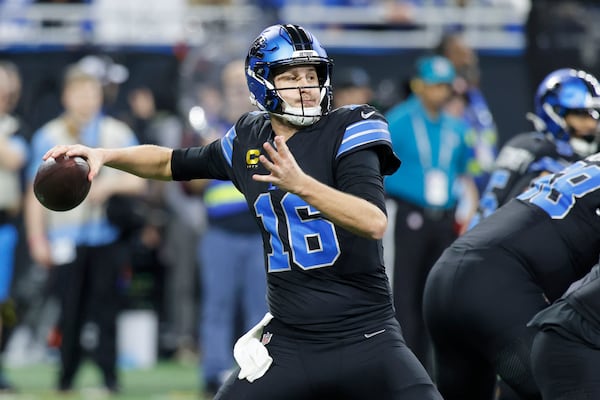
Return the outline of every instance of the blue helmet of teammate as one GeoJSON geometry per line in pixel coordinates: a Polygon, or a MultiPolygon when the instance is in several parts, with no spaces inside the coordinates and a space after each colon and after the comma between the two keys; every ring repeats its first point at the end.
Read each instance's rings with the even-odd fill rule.
{"type": "Polygon", "coordinates": [[[261,110],[279,115],[294,125],[304,126],[313,124],[323,115],[330,111],[332,98],[331,85],[332,60],[328,57],[326,51],[312,34],[298,25],[287,24],[285,25],[274,25],[267,28],[255,39],[248,52],[245,64],[248,87],[251,94],[250,99],[261,110]],[[292,107],[281,98],[273,84],[274,74],[282,68],[301,65],[314,65],[317,72],[321,100],[319,107],[292,107]]]}
{"type": "Polygon", "coordinates": [[[585,71],[567,68],[554,71],[545,78],[538,87],[535,99],[535,112],[544,125],[544,129],[560,140],[569,140],[570,129],[565,121],[565,117],[569,112],[587,113],[596,119],[600,118],[600,84],[596,78],[585,71]]]}

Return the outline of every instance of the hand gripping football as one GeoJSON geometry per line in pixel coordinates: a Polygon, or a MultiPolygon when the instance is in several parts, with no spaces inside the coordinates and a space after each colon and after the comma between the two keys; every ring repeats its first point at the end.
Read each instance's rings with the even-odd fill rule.
{"type": "Polygon", "coordinates": [[[73,209],[83,201],[89,192],[91,185],[88,176],[90,169],[86,160],[80,157],[72,157],[62,156],[56,159],[50,157],[40,165],[36,174],[33,185],[34,193],[39,202],[48,209],[55,211],[65,211],[73,209]]]}

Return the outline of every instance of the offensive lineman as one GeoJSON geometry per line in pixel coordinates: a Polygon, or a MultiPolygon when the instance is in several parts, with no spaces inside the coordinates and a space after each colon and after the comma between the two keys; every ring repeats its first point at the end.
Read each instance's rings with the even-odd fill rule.
{"type": "Polygon", "coordinates": [[[481,400],[492,399],[497,374],[523,399],[541,399],[539,390],[533,378],[529,356],[535,330],[526,326],[532,317],[562,295],[571,283],[585,275],[598,260],[600,245],[598,206],[600,202],[600,159],[596,156],[584,161],[579,161],[558,173],[545,175],[535,180],[531,188],[503,206],[455,241],[444,253],[433,268],[427,280],[424,299],[425,318],[434,343],[436,364],[436,383],[445,400],[481,400]]]}
{"type": "Polygon", "coordinates": [[[595,77],[584,71],[567,68],[552,72],[539,84],[534,101],[535,113],[528,116],[534,123],[535,131],[519,134],[505,144],[496,159],[494,169],[487,186],[481,198],[477,213],[471,221],[470,228],[527,188],[532,180],[541,174],[558,172],[571,163],[580,159],[580,155],[575,152],[570,143],[570,138],[577,138],[583,141],[594,140],[598,129],[600,101],[600,84],[595,77]]]}
{"type": "Polygon", "coordinates": [[[588,400],[600,398],[600,377],[597,372],[600,360],[600,264],[596,264],[586,276],[573,284],[563,296],[552,305],[537,314],[528,325],[538,330],[533,343],[531,358],[533,373],[544,400],[588,400]]]}

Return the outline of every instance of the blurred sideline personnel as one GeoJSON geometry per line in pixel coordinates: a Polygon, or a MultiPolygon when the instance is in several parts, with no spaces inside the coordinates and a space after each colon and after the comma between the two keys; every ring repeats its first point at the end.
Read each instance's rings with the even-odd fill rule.
{"type": "MultiPolygon", "coordinates": [[[[15,254],[18,241],[18,234],[17,221],[21,214],[23,189],[21,183],[21,172],[27,160],[28,154],[27,144],[22,134],[22,125],[20,120],[11,114],[18,100],[21,84],[18,69],[13,63],[6,61],[0,61],[0,322],[1,348],[4,349],[5,337],[11,322],[6,317],[8,316],[11,289],[15,264],[15,254]]],[[[0,391],[12,390],[12,386],[6,378],[0,361],[0,391]]]]}
{"type": "Polygon", "coordinates": [[[367,71],[360,67],[353,66],[342,68],[336,72],[336,78],[333,83],[335,94],[333,98],[333,108],[338,108],[342,106],[356,104],[371,104],[374,97],[374,93],[371,87],[371,80],[367,71]]]}
{"type": "Polygon", "coordinates": [[[60,144],[85,143],[92,146],[121,147],[137,144],[136,137],[125,124],[102,114],[102,86],[98,79],[74,65],[67,69],[64,79],[62,97],[64,113],[46,124],[33,134],[31,145],[32,159],[27,171],[28,185],[25,204],[25,218],[27,235],[31,256],[34,262],[46,268],[52,268],[50,279],[54,293],[59,298],[61,309],[58,325],[61,364],[57,385],[58,391],[70,391],[85,351],[89,351],[92,358],[100,368],[103,375],[105,388],[111,393],[119,390],[116,367],[116,317],[120,305],[118,285],[119,274],[127,260],[127,250],[119,240],[120,232],[106,218],[106,201],[114,194],[140,194],[146,186],[143,180],[129,174],[114,170],[103,171],[95,180],[86,199],[75,209],[64,212],[53,212],[46,209],[37,201],[33,193],[32,183],[43,154],[53,146],[60,144]],[[88,340],[80,344],[81,333],[88,340]]]}
{"type": "Polygon", "coordinates": [[[484,190],[490,175],[497,152],[497,131],[495,123],[484,96],[480,88],[481,73],[477,54],[466,42],[462,34],[454,31],[443,36],[436,49],[436,53],[448,58],[452,63],[456,71],[457,76],[453,83],[454,95],[447,106],[447,110],[458,117],[464,119],[474,131],[475,141],[474,148],[479,170],[473,172],[475,182],[480,193],[484,190]]]}
{"type": "Polygon", "coordinates": [[[121,149],[91,148],[84,146],[58,146],[48,152],[44,158],[65,154],[85,156],[91,164],[90,177],[94,178],[103,164],[147,178],[184,180],[200,178],[231,180],[243,193],[262,231],[270,313],[235,344],[233,352],[240,367],[221,388],[215,399],[289,399],[341,398],[348,399],[442,399],[425,370],[404,342],[395,317],[383,261],[382,237],[387,225],[382,174],[393,173],[401,164],[393,152],[385,118],[370,106],[344,107],[331,112],[331,61],[315,37],[298,25],[275,25],[265,29],[251,45],[246,61],[247,81],[254,101],[261,111],[244,114],[222,139],[202,147],[174,150],[162,147],[144,146],[121,149]]]}
{"type": "MultiPolygon", "coordinates": [[[[600,358],[600,265],[596,264],[584,278],[572,284],[565,294],[552,305],[538,313],[528,325],[538,330],[533,343],[531,356],[533,373],[544,400],[584,400],[600,398],[600,377],[598,373],[600,358]]],[[[593,166],[597,169],[600,165],[600,156],[596,155],[587,159],[582,168],[593,166]]]]}
{"type": "MultiPolygon", "coordinates": [[[[196,280],[190,278],[196,276],[196,263],[194,252],[197,239],[197,235],[192,226],[194,219],[189,216],[188,197],[179,182],[149,182],[146,196],[133,198],[127,207],[120,210],[138,216],[131,220],[131,225],[135,227],[130,238],[132,245],[132,276],[130,281],[129,302],[126,306],[132,308],[144,307],[158,310],[159,324],[159,356],[175,356],[181,360],[190,356],[196,347],[196,316],[197,312],[196,289],[196,280]]],[[[144,84],[137,84],[127,91],[128,112],[120,116],[133,130],[140,144],[153,144],[171,147],[180,145],[184,132],[183,124],[179,117],[161,105],[155,94],[155,90],[144,84]]]]}
{"type": "MultiPolygon", "coordinates": [[[[203,218],[203,211],[195,198],[189,195],[180,182],[156,182],[149,182],[147,196],[141,209],[147,211],[143,216],[143,226],[137,240],[138,261],[133,263],[133,280],[137,272],[139,279],[151,280],[151,294],[157,295],[154,300],[159,311],[160,343],[158,349],[183,361],[191,356],[195,357],[196,339],[197,301],[196,262],[194,251],[198,236],[198,221],[203,218]]],[[[130,112],[122,118],[133,130],[141,144],[155,144],[160,146],[177,147],[181,145],[184,135],[184,127],[180,117],[160,105],[154,90],[145,84],[139,84],[132,87],[126,94],[130,112]]]]}
{"type": "Polygon", "coordinates": [[[115,116],[121,113],[122,106],[118,102],[122,85],[129,79],[129,70],[123,65],[116,63],[109,55],[88,55],[84,57],[77,62],[78,66],[85,72],[98,78],[102,86],[103,92],[103,111],[106,115],[115,116]]]}
{"type": "Polygon", "coordinates": [[[413,94],[405,101],[389,110],[387,114],[393,147],[403,163],[398,171],[385,179],[385,189],[390,201],[397,210],[392,230],[394,247],[393,282],[394,306],[407,344],[425,366],[430,370],[431,344],[425,330],[422,314],[422,299],[423,289],[428,272],[442,252],[457,237],[455,214],[457,202],[462,195],[458,189],[459,184],[469,197],[473,212],[478,200],[477,190],[469,173],[469,165],[474,155],[468,137],[473,134],[465,123],[444,111],[444,107],[451,94],[451,85],[455,77],[455,71],[449,60],[440,56],[424,56],[416,61],[416,73],[411,82],[413,94]]]}
{"type": "Polygon", "coordinates": [[[497,375],[524,399],[541,399],[540,393],[532,374],[530,356],[535,330],[526,326],[532,317],[562,295],[571,283],[585,275],[597,262],[600,245],[598,206],[600,202],[600,171],[596,157],[586,161],[580,161],[555,174],[547,174],[537,178],[529,189],[497,210],[455,241],[444,253],[433,268],[428,278],[424,295],[424,310],[426,322],[434,344],[436,368],[436,383],[445,400],[463,399],[492,400],[497,375]]]}
{"type": "MultiPolygon", "coordinates": [[[[265,276],[261,234],[249,209],[243,194],[229,181],[196,179],[189,183],[196,193],[201,191],[208,218],[207,227],[198,244],[199,273],[201,288],[199,342],[202,355],[200,368],[205,391],[213,396],[224,382],[235,365],[231,350],[234,343],[237,311],[241,311],[240,317],[244,331],[248,330],[260,321],[267,311],[265,276]]],[[[228,62],[221,71],[221,85],[224,103],[219,120],[209,128],[213,134],[205,133],[203,146],[215,140],[221,140],[240,116],[252,110],[246,78],[244,58],[228,62]]]]}
{"type": "Polygon", "coordinates": [[[568,165],[581,158],[570,145],[569,139],[575,137],[579,138],[594,137],[598,129],[598,121],[600,117],[600,84],[595,77],[584,71],[566,68],[552,72],[539,84],[534,101],[535,113],[527,115],[534,123],[535,131],[519,134],[507,142],[501,150],[495,162],[495,167],[486,189],[481,198],[477,212],[470,223],[471,227],[527,188],[532,180],[541,174],[558,172],[568,165]]]}

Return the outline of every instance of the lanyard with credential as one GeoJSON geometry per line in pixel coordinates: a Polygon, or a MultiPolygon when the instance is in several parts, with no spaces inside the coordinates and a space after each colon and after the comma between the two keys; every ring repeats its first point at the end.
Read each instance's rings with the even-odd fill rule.
{"type": "Polygon", "coordinates": [[[437,165],[433,166],[432,155],[433,152],[425,124],[424,117],[418,117],[413,115],[411,119],[420,160],[424,173],[424,194],[426,202],[431,206],[443,206],[447,204],[448,198],[449,185],[447,172],[450,166],[452,151],[453,151],[451,137],[452,133],[447,131],[446,123],[442,122],[440,133],[440,144],[437,165]]]}

